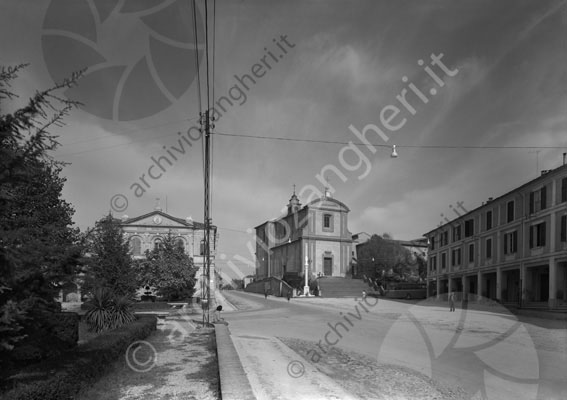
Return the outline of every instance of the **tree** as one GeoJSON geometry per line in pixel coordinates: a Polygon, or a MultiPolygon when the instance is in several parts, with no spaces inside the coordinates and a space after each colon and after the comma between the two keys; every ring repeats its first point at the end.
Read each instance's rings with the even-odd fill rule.
{"type": "Polygon", "coordinates": [[[238,290],[244,289],[244,280],[242,279],[233,278],[231,284],[232,287],[238,290]]]}
{"type": "MultiPolygon", "coordinates": [[[[81,74],[75,74],[71,78],[49,89],[36,93],[25,106],[10,113],[3,114],[4,107],[0,107],[0,316],[0,351],[12,351],[39,333],[45,338],[51,337],[51,314],[59,309],[54,298],[62,283],[72,278],[80,261],[82,248],[78,230],[72,227],[73,207],[60,197],[65,180],[59,176],[64,164],[53,161],[48,154],[58,146],[54,136],[47,131],[63,123],[63,119],[78,103],[60,98],[58,92],[73,87],[81,74]]],[[[9,90],[10,84],[25,66],[0,67],[0,102],[18,97],[9,90]]]]}
{"type": "Polygon", "coordinates": [[[148,249],[145,254],[145,260],[140,260],[137,264],[139,286],[149,285],[157,288],[157,295],[163,297],[170,301],[180,300],[190,298],[195,292],[196,275],[198,268],[194,266],[192,258],[185,253],[184,249],[177,244],[175,238],[171,235],[167,235],[160,244],[150,251],[148,249]]]}
{"type": "Polygon", "coordinates": [[[378,235],[373,235],[367,242],[359,246],[358,258],[360,263],[363,274],[370,278],[374,278],[381,279],[385,277],[389,279],[398,280],[406,280],[409,268],[412,263],[412,255],[410,251],[405,248],[395,240],[384,239],[378,235]]]}
{"type": "Polygon", "coordinates": [[[113,218],[111,214],[109,214],[95,223],[95,227],[89,234],[89,246],[90,257],[87,263],[85,282],[83,286],[84,290],[92,294],[95,289],[101,287],[105,287],[111,289],[117,296],[133,296],[138,286],[136,282],[136,273],[131,256],[129,245],[125,239],[121,228],[118,221],[113,218]]]}
{"type": "Polygon", "coordinates": [[[425,280],[427,277],[427,261],[423,255],[416,255],[417,259],[418,269],[418,275],[421,280],[425,280]]]}

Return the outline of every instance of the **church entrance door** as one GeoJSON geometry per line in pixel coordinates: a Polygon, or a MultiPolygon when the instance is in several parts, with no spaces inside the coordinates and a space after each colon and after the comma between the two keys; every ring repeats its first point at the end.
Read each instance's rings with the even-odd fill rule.
{"type": "Polygon", "coordinates": [[[330,257],[324,257],[324,271],[323,271],[325,276],[332,276],[332,258],[330,257]]]}

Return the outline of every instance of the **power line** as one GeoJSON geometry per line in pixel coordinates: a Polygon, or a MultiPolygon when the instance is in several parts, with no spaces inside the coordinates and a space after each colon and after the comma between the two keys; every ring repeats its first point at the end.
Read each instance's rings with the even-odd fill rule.
{"type": "Polygon", "coordinates": [[[176,124],[183,122],[187,122],[193,120],[198,119],[198,117],[194,117],[190,118],[185,118],[180,120],[174,121],[170,121],[160,124],[147,127],[137,128],[133,129],[129,129],[116,132],[110,132],[107,134],[100,135],[96,137],[83,140],[73,141],[74,142],[65,143],[65,146],[68,146],[77,144],[81,144],[99,140],[118,135],[123,135],[132,133],[152,130],[158,128],[169,125],[176,124]]]}
{"type": "Polygon", "coordinates": [[[198,110],[200,116],[202,109],[201,92],[200,78],[199,49],[198,44],[197,27],[196,6],[196,2],[197,1],[193,0],[192,3],[194,34],[195,52],[195,66],[197,78],[197,84],[198,106],[198,110]]]}
{"type": "MultiPolygon", "coordinates": [[[[217,131],[214,135],[255,139],[297,142],[316,143],[329,144],[348,145],[353,144],[359,146],[370,146],[391,148],[393,145],[381,143],[367,143],[351,141],[346,142],[342,141],[336,141],[317,139],[293,138],[244,134],[239,134],[233,133],[231,134],[217,131]]],[[[444,149],[556,149],[563,148],[566,146],[485,146],[463,145],[396,145],[397,148],[421,148],[444,149]]]]}
{"type": "MultiPolygon", "coordinates": [[[[88,153],[105,150],[107,150],[149,140],[173,135],[176,133],[166,133],[137,139],[131,139],[127,142],[113,145],[86,150],[79,151],[59,154],[56,156],[69,156],[88,153]]],[[[80,144],[89,142],[99,140],[109,139],[111,135],[118,135],[128,133],[153,129],[154,127],[150,127],[148,128],[138,129],[126,131],[122,131],[115,134],[102,135],[102,138],[99,137],[91,139],[69,143],[62,145],[63,148],[69,145],[80,144]]],[[[195,119],[199,117],[194,117],[192,118],[186,119],[178,121],[174,121],[159,125],[155,126],[155,127],[159,127],[176,123],[184,121],[190,121],[195,119]]]]}

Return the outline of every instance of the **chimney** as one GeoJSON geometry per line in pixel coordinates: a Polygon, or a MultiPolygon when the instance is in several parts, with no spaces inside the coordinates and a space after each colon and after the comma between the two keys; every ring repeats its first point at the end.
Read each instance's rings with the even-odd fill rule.
{"type": "Polygon", "coordinates": [[[567,164],[566,163],[567,153],[564,152],[563,155],[563,165],[567,164]]]}

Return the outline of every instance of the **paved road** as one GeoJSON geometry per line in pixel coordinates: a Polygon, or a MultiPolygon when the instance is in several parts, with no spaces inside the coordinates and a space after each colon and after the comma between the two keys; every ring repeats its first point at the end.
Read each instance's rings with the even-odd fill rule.
{"type": "MultiPolygon", "coordinates": [[[[239,292],[224,292],[228,300],[237,305],[241,311],[224,313],[239,352],[252,353],[255,346],[280,346],[271,338],[282,337],[297,338],[314,342],[312,350],[302,357],[316,361],[316,356],[323,356],[326,344],[373,357],[379,362],[408,367],[444,384],[463,388],[470,398],[508,399],[567,398],[567,333],[565,321],[548,321],[535,318],[518,318],[499,306],[483,307],[472,305],[467,309],[450,313],[443,303],[369,299],[352,299],[297,298],[290,301],[283,299],[239,292]]],[[[262,378],[260,370],[255,378],[262,378]]]]}

